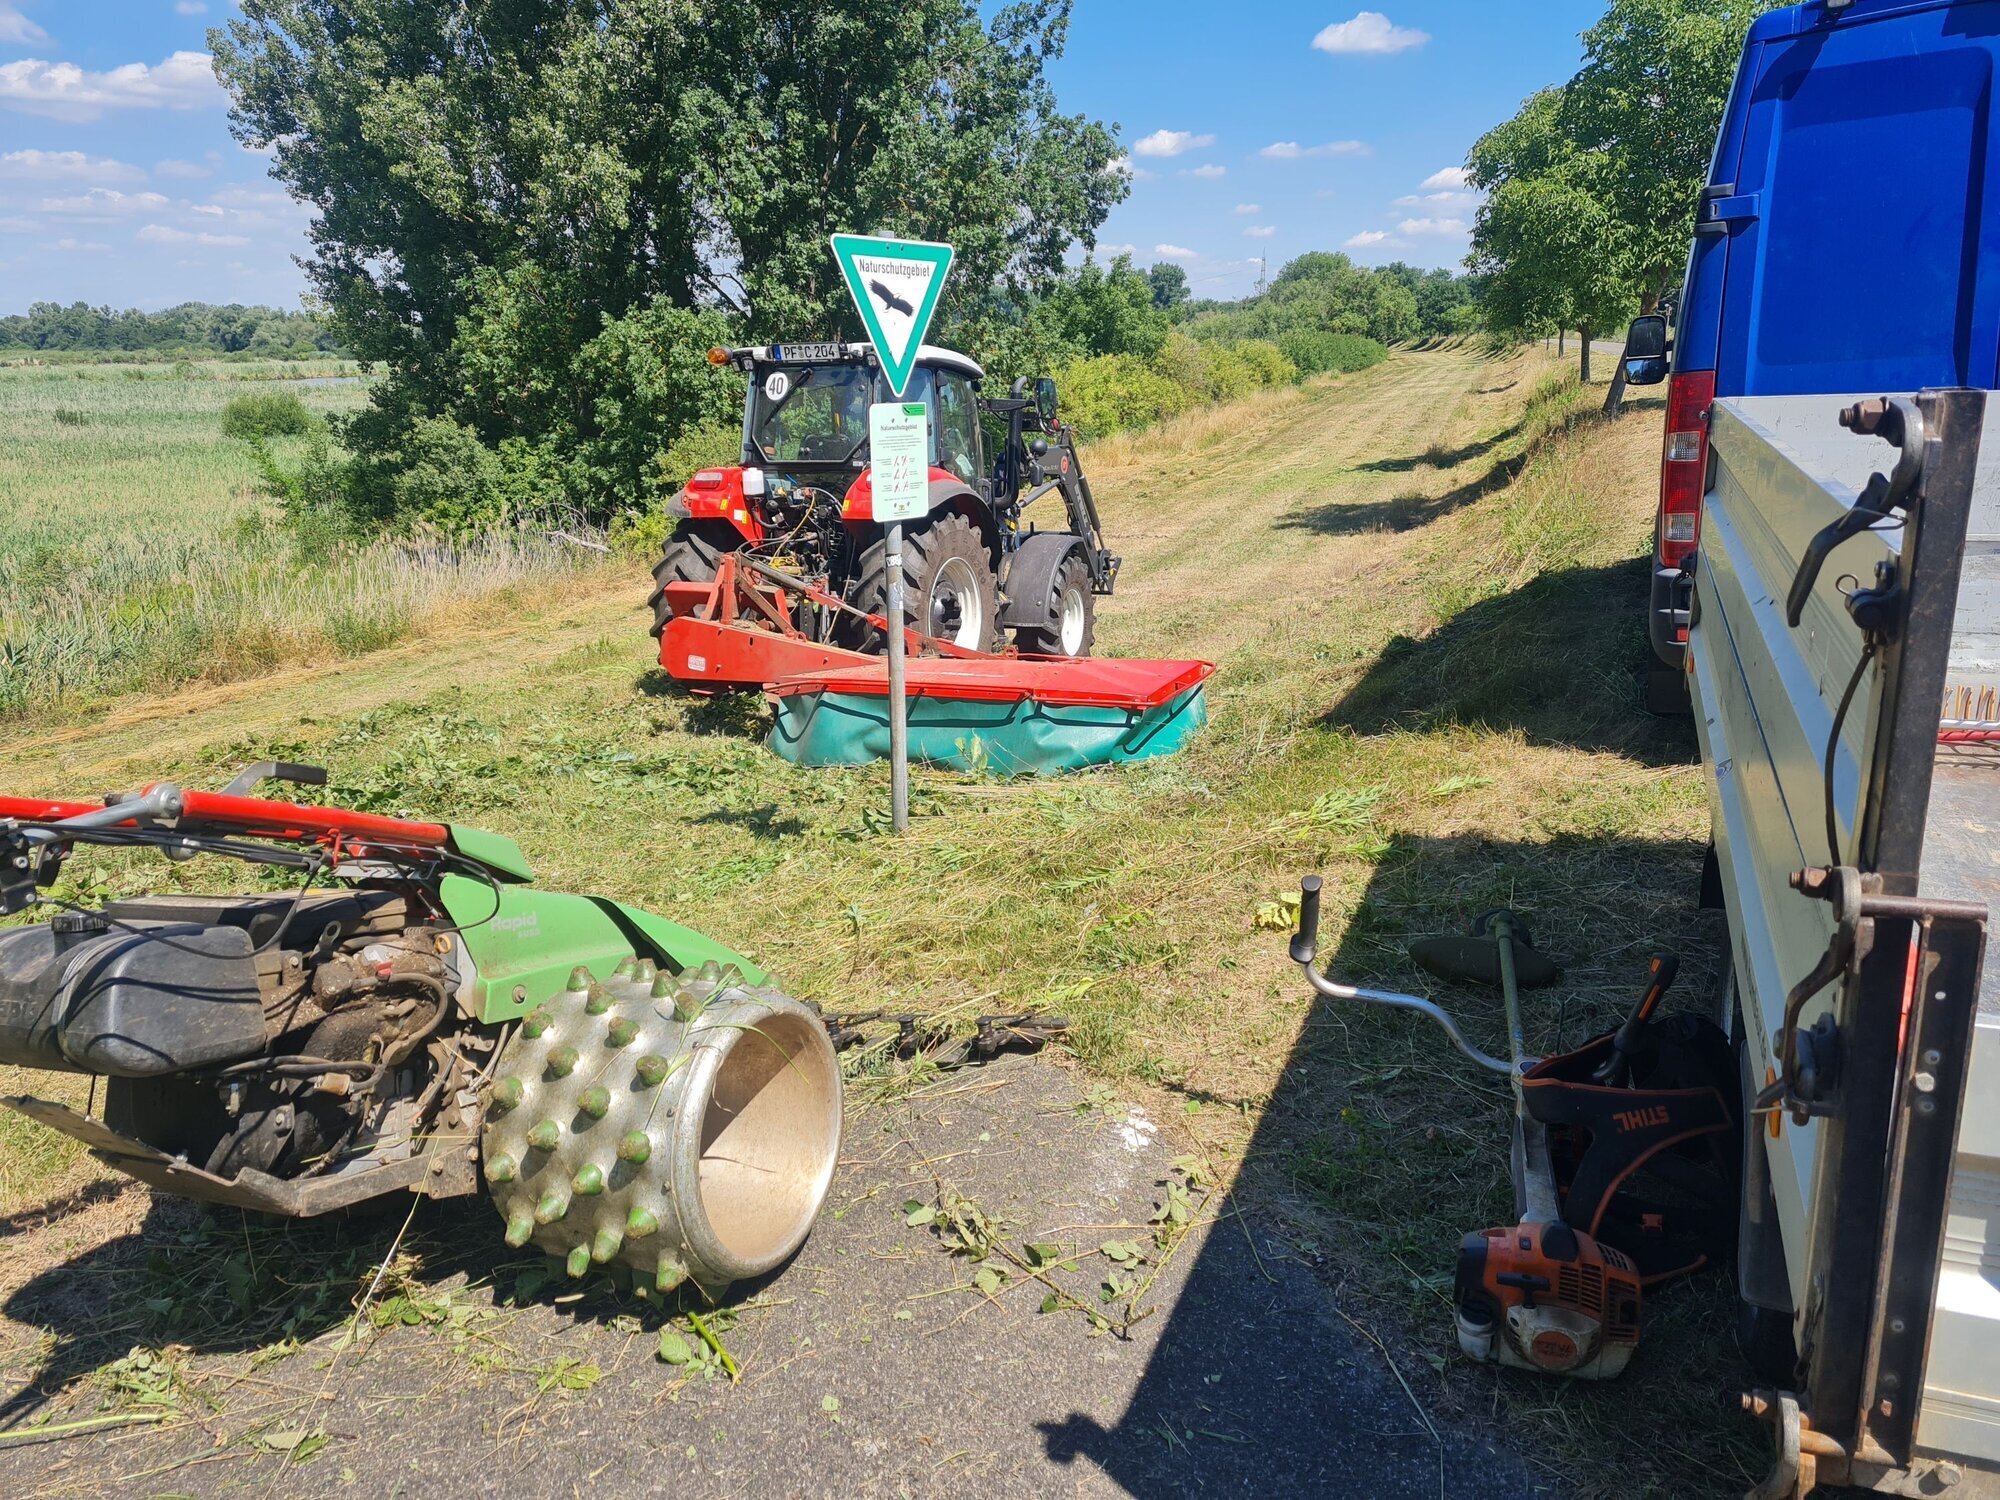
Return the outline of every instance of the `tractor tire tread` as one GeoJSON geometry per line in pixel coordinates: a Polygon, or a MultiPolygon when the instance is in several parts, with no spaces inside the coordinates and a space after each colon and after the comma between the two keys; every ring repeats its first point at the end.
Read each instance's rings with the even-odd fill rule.
{"type": "Polygon", "coordinates": [[[1064,650],[1061,639],[1062,599],[1072,588],[1080,590],[1083,601],[1082,640],[1073,655],[1078,658],[1089,657],[1094,640],[1094,597],[1088,568],[1082,556],[1072,551],[1055,571],[1042,625],[1019,628],[1013,640],[1022,653],[1052,656],[1072,655],[1064,650]]]}
{"type": "MultiPolygon", "coordinates": [[[[919,607],[930,581],[945,557],[956,553],[977,561],[986,583],[986,619],[992,623],[979,649],[994,650],[999,648],[997,590],[990,558],[976,528],[964,516],[946,512],[906,528],[903,537],[905,620],[911,629],[921,629],[926,622],[919,607]]],[[[864,550],[848,598],[856,607],[869,613],[886,615],[886,538],[874,541],[864,550]]],[[[844,614],[836,630],[836,643],[871,655],[887,651],[886,633],[856,616],[844,614]]]]}
{"type": "Polygon", "coordinates": [[[726,549],[709,530],[684,520],[676,526],[663,545],[661,557],[652,570],[655,586],[648,601],[654,617],[650,633],[656,638],[661,635],[670,616],[665,595],[666,585],[678,582],[710,583],[716,577],[720,558],[726,549]]]}

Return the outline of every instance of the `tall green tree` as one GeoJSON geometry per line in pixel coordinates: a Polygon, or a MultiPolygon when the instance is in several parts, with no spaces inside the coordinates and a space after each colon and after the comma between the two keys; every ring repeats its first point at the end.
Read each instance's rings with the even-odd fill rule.
{"type": "Polygon", "coordinates": [[[1160,262],[1154,264],[1146,273],[1155,305],[1170,314],[1177,315],[1190,299],[1190,289],[1185,268],[1171,262],[1160,262]]]}
{"type": "MultiPolygon", "coordinates": [[[[946,315],[1001,293],[1025,299],[1055,283],[1068,250],[1094,233],[1126,188],[1111,127],[1060,109],[1045,71],[1064,46],[1071,0],[1020,0],[987,16],[977,0],[459,0],[446,6],[393,0],[244,0],[241,17],[210,36],[238,139],[273,153],[273,173],[316,211],[306,273],[344,345],[390,372],[360,433],[386,453],[420,421],[449,423],[488,448],[530,444],[536,462],[594,512],[632,501],[646,482],[644,454],[628,429],[642,388],[668,404],[648,425],[665,434],[701,422],[712,402],[700,383],[701,338],[857,333],[825,240],[847,228],[951,241],[958,253],[946,315]],[[597,383],[607,369],[631,386],[608,398],[597,383]]],[[[388,513],[400,504],[378,464],[370,509],[388,513]]]]}
{"type": "Polygon", "coordinates": [[[1560,110],[1563,131],[1578,150],[1597,158],[1594,185],[1622,229],[1627,266],[1643,310],[1650,312],[1683,271],[1695,214],[1745,33],[1753,18],[1776,0],[1613,0],[1602,19],[1584,35],[1585,65],[1562,91],[1560,110]]]}
{"type": "Polygon", "coordinates": [[[1628,228],[1616,217],[1603,184],[1604,159],[1580,149],[1563,127],[1560,90],[1544,90],[1531,97],[1516,116],[1479,138],[1467,158],[1472,185],[1486,194],[1475,223],[1470,264],[1484,279],[1484,308],[1491,327],[1531,335],[1575,327],[1580,333],[1582,375],[1589,379],[1591,337],[1626,316],[1634,304],[1628,228]]]}
{"type": "MultiPolygon", "coordinates": [[[[1713,146],[1745,31],[1771,0],[1612,0],[1601,20],[1583,35],[1585,64],[1566,85],[1532,95],[1516,116],[1483,136],[1467,158],[1473,184],[1488,195],[1477,216],[1470,264],[1487,278],[1487,317],[1494,326],[1519,333],[1579,328],[1583,371],[1588,377],[1591,333],[1606,331],[1635,310],[1651,311],[1681,271],[1713,146]]],[[[1622,365],[1605,404],[1615,412],[1622,390],[1622,365]]]]}

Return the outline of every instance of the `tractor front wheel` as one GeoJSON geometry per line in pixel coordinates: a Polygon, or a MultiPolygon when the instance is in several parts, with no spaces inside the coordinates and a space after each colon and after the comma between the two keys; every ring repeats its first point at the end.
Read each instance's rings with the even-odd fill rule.
{"type": "Polygon", "coordinates": [[[716,578],[720,559],[725,552],[734,551],[742,538],[724,523],[683,520],[677,525],[664,544],[661,558],[652,571],[656,587],[648,599],[654,615],[651,633],[656,638],[661,635],[671,615],[665,593],[667,584],[683,582],[710,583],[716,578]]]}
{"type": "Polygon", "coordinates": [[[1019,629],[1014,642],[1023,653],[1077,658],[1089,656],[1094,636],[1094,596],[1087,564],[1081,554],[1072,550],[1053,574],[1041,624],[1019,629]]]}
{"type": "MultiPolygon", "coordinates": [[[[961,647],[982,651],[995,649],[999,639],[996,578],[986,546],[972,523],[962,516],[948,513],[906,530],[903,544],[904,616],[907,627],[961,647]]],[[[886,539],[879,539],[865,550],[849,601],[867,613],[887,618],[886,539]]],[[[878,653],[886,651],[886,632],[849,614],[842,617],[839,643],[861,652],[878,653]]]]}

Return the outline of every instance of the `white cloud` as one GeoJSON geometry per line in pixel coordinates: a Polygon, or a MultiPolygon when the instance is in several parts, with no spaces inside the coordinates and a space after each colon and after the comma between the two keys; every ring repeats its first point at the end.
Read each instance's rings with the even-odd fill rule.
{"type": "Polygon", "coordinates": [[[1097,251],[1114,258],[1120,255],[1136,256],[1139,252],[1138,246],[1129,243],[1119,244],[1101,244],[1095,247],[1097,251]]]}
{"type": "Polygon", "coordinates": [[[110,250],[111,246],[105,242],[78,240],[74,238],[66,237],[55,241],[53,249],[70,252],[104,252],[110,250]]]}
{"type": "Polygon", "coordinates": [[[1435,172],[1428,177],[1420,184],[1420,188],[1426,190],[1459,190],[1467,188],[1470,184],[1470,175],[1468,169],[1461,167],[1449,167],[1435,172]]]}
{"type": "Polygon", "coordinates": [[[175,10],[178,15],[185,16],[197,16],[206,13],[207,5],[201,0],[177,0],[175,10]]]}
{"type": "Polygon", "coordinates": [[[61,180],[85,182],[131,182],[143,180],[145,173],[136,167],[107,157],[94,157],[79,151],[47,151],[28,149],[0,154],[0,180],[61,180]]]}
{"type": "Polygon", "coordinates": [[[1349,20],[1325,26],[1313,39],[1312,48],[1336,55],[1351,54],[1386,55],[1421,46],[1430,39],[1429,34],[1419,29],[1395,26],[1383,13],[1363,10],[1349,20]]]}
{"type": "Polygon", "coordinates": [[[30,59],[0,65],[0,103],[27,113],[72,121],[91,121],[114,109],[163,107],[185,109],[221,103],[224,97],[215,80],[210,57],[203,52],[177,51],[155,66],[134,62],[103,72],[88,72],[72,63],[30,59]]]}
{"type": "Polygon", "coordinates": [[[79,195],[43,199],[38,208],[43,212],[95,221],[106,221],[129,215],[158,212],[168,207],[169,201],[165,196],[151,191],[129,194],[112,188],[93,188],[79,195]]]}
{"type": "Polygon", "coordinates": [[[1198,251],[1168,243],[1159,243],[1154,248],[1154,254],[1169,260],[1186,260],[1198,258],[1198,251]]]}
{"type": "Polygon", "coordinates": [[[1404,195],[1393,200],[1393,206],[1401,208],[1430,208],[1434,210],[1467,209],[1476,206],[1481,200],[1478,194],[1456,191],[1441,191],[1418,195],[1404,195]]]}
{"type": "Polygon", "coordinates": [[[1178,156],[1189,150],[1210,146],[1216,138],[1211,134],[1195,134],[1190,132],[1160,129],[1142,138],[1133,145],[1134,154],[1147,157],[1170,158],[1178,156]]]}
{"type": "Polygon", "coordinates": [[[1467,233],[1469,226],[1461,219],[1450,217],[1403,218],[1397,225],[1398,233],[1405,235],[1457,235],[1467,233]]]}
{"type": "Polygon", "coordinates": [[[1254,215],[1261,212],[1261,205],[1253,203],[1238,203],[1231,212],[1237,215],[1254,215]]]}
{"type": "Polygon", "coordinates": [[[164,178],[175,178],[194,179],[205,178],[211,175],[211,169],[196,163],[175,159],[157,161],[152,168],[155,175],[164,178]]]}
{"type": "Polygon", "coordinates": [[[1257,152],[1260,157],[1278,160],[1290,160],[1309,157],[1352,156],[1367,155],[1371,149],[1366,143],[1356,140],[1341,140],[1306,147],[1295,141],[1274,142],[1257,152]]]}
{"type": "Polygon", "coordinates": [[[1389,237],[1385,231],[1370,230],[1357,233],[1343,242],[1343,249],[1363,249],[1381,245],[1388,241],[1389,237]]]}
{"type": "Polygon", "coordinates": [[[36,221],[27,217],[0,215],[0,234],[27,234],[39,232],[42,226],[36,221]]]}
{"type": "Polygon", "coordinates": [[[240,246],[250,243],[248,236],[188,231],[156,223],[150,223],[139,229],[137,237],[141,242],[157,244],[197,244],[205,246],[240,246]]]}
{"type": "Polygon", "coordinates": [[[1185,171],[1185,175],[1200,179],[1211,180],[1220,178],[1226,175],[1226,168],[1217,164],[1205,164],[1185,171]]]}
{"type": "Polygon", "coordinates": [[[1277,227],[1270,225],[1254,225],[1245,227],[1243,232],[1246,236],[1257,238],[1269,238],[1275,235],[1277,227]]]}
{"type": "Polygon", "coordinates": [[[38,45],[49,40],[47,33],[20,13],[16,6],[4,0],[0,0],[0,43],[27,45],[38,45]]]}

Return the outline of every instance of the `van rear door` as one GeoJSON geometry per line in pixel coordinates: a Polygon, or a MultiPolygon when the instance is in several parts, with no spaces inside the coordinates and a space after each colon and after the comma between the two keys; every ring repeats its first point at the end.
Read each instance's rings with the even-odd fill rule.
{"type": "Polygon", "coordinates": [[[1858,0],[1832,17],[1818,4],[1775,13],[1755,24],[1748,106],[1735,167],[1721,162],[1700,210],[1699,235],[1727,235],[1729,246],[1717,361],[1717,396],[1909,390],[1938,384],[1993,388],[2000,337],[2000,212],[1997,128],[1994,107],[1996,54],[2000,54],[2000,2],[1976,0],[1947,5],[1858,0]]]}

